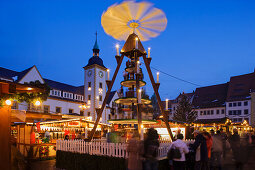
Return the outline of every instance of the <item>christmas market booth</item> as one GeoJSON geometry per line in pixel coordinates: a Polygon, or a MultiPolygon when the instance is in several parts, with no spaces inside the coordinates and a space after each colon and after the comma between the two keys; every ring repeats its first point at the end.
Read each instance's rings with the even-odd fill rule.
{"type": "Polygon", "coordinates": [[[226,132],[233,132],[233,129],[238,129],[238,130],[241,135],[250,131],[253,130],[252,126],[250,126],[248,122],[245,120],[242,122],[232,122],[229,118],[225,117],[224,118],[216,119],[200,119],[196,120],[193,124],[194,129],[199,130],[204,130],[209,132],[212,128],[215,131],[222,129],[226,132]]]}
{"type": "MultiPolygon", "coordinates": [[[[40,113],[36,113],[26,112],[26,121],[21,123],[13,122],[12,125],[12,134],[17,138],[17,142],[18,148],[23,155],[28,158],[33,159],[45,159],[54,158],[56,155],[56,140],[61,139],[65,139],[66,135],[70,139],[86,139],[94,125],[94,121],[90,120],[93,118],[89,117],[86,119],[82,116],[67,115],[59,114],[40,113]]],[[[99,123],[94,139],[99,139],[103,134],[103,132],[107,132],[109,125],[105,124],[99,123]]]]}

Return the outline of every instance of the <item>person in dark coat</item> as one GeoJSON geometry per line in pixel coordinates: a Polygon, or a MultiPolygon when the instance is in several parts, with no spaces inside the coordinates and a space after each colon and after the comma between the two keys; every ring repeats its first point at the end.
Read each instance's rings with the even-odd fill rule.
{"type": "Polygon", "coordinates": [[[145,160],[144,165],[144,170],[157,170],[158,168],[157,152],[159,147],[159,139],[158,141],[159,136],[157,132],[154,128],[150,128],[147,133],[147,137],[144,142],[144,156],[145,160]]]}
{"type": "Polygon", "coordinates": [[[196,129],[193,133],[195,138],[195,140],[194,144],[191,145],[191,149],[195,151],[196,151],[196,157],[195,170],[207,170],[209,169],[208,162],[208,154],[206,140],[204,136],[197,130],[196,129]]]}
{"type": "Polygon", "coordinates": [[[241,146],[240,137],[238,133],[238,130],[236,129],[233,130],[233,135],[229,138],[230,146],[231,144],[231,149],[232,149],[235,162],[235,164],[236,170],[240,170],[243,169],[242,157],[241,150],[241,146]]]}

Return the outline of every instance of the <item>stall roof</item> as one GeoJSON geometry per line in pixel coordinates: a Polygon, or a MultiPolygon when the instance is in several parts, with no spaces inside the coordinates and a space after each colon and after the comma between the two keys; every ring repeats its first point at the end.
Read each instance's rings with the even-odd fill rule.
{"type": "Polygon", "coordinates": [[[224,124],[227,120],[229,118],[225,117],[224,118],[212,119],[199,119],[194,122],[194,123],[199,124],[214,124],[212,123],[219,124],[224,124]]]}
{"type": "MultiPolygon", "coordinates": [[[[108,120],[109,123],[118,124],[138,124],[138,120],[136,119],[117,119],[115,120],[108,120]]],[[[145,124],[155,124],[158,122],[155,120],[142,120],[142,123],[145,124]]]]}

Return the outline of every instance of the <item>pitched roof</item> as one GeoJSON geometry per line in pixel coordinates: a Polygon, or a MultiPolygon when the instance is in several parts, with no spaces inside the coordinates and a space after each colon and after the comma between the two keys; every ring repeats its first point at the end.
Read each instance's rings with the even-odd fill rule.
{"type": "Polygon", "coordinates": [[[195,92],[193,101],[192,103],[195,108],[206,108],[217,107],[221,107],[225,106],[225,102],[227,95],[228,83],[224,83],[226,84],[221,84],[210,86],[197,88],[195,92]]]}
{"type": "Polygon", "coordinates": [[[116,92],[117,91],[111,91],[107,101],[107,104],[111,104],[109,103],[113,100],[112,99],[114,96],[116,92]]]}
{"type": "Polygon", "coordinates": [[[84,94],[84,90],[85,89],[81,88],[85,86],[78,86],[78,87],[70,85],[63,83],[62,83],[55,81],[47,79],[44,78],[45,82],[52,88],[57,90],[61,90],[74,93],[77,94],[83,95],[84,94]]]}
{"type": "Polygon", "coordinates": [[[227,101],[244,100],[249,99],[250,97],[250,92],[255,90],[255,72],[253,72],[253,73],[236,76],[230,78],[230,81],[228,90],[227,101]]]}
{"type": "Polygon", "coordinates": [[[6,68],[0,67],[0,77],[11,80],[15,82],[17,82],[21,80],[34,66],[31,67],[20,72],[15,71],[7,69],[6,68]],[[17,75],[17,79],[14,79],[14,77],[16,77],[17,75]]]}
{"type": "Polygon", "coordinates": [[[0,77],[3,78],[13,80],[13,78],[12,77],[18,76],[16,75],[20,72],[18,72],[11,70],[1,67],[0,68],[0,77]]]}

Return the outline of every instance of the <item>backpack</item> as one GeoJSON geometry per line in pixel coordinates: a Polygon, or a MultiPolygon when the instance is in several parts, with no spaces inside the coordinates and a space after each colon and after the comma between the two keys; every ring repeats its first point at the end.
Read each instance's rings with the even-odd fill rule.
{"type": "Polygon", "coordinates": [[[178,159],[180,159],[182,156],[179,148],[176,147],[172,147],[168,152],[167,156],[169,160],[178,159]]]}

